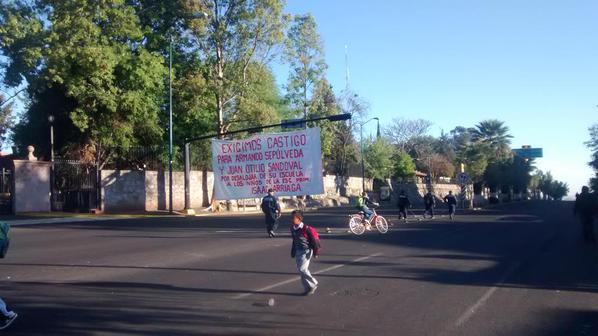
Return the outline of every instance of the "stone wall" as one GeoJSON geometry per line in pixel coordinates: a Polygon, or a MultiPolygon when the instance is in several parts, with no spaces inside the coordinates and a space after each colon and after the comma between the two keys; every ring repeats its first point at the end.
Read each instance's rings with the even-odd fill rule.
{"type": "Polygon", "coordinates": [[[146,198],[145,171],[113,170],[101,170],[101,195],[102,209],[107,212],[126,211],[145,211],[146,203],[146,198]]]}
{"type": "MultiPolygon", "coordinates": [[[[102,209],[107,212],[130,211],[149,211],[168,210],[169,200],[169,180],[168,171],[131,171],[103,170],[101,176],[102,209]]],[[[213,184],[213,172],[190,171],[190,186],[191,208],[199,208],[207,205],[212,194],[213,184]]],[[[173,209],[178,210],[184,209],[184,172],[173,172],[173,209]]]]}
{"type": "MultiPolygon", "coordinates": [[[[101,176],[102,184],[102,209],[107,212],[132,211],[156,211],[168,209],[169,183],[167,171],[125,171],[103,170],[101,176]]],[[[320,201],[325,205],[340,205],[349,203],[351,197],[357,196],[361,191],[362,185],[360,177],[348,177],[324,176],[325,195],[317,195],[313,198],[320,201]]],[[[191,207],[196,209],[208,206],[212,195],[214,179],[213,172],[191,171],[190,176],[190,189],[191,207]]],[[[184,172],[173,172],[173,209],[178,210],[184,209],[184,172]]],[[[229,201],[226,206],[231,210],[256,209],[259,204],[260,199],[229,201]]],[[[366,179],[366,190],[372,190],[372,179],[366,179]]],[[[284,201],[292,206],[297,198],[285,198],[284,201]]]]}
{"type": "MultiPolygon", "coordinates": [[[[362,177],[345,177],[330,175],[325,175],[324,178],[324,185],[326,196],[334,197],[337,196],[346,196],[344,197],[357,196],[362,190],[362,177]]],[[[365,185],[365,190],[372,190],[373,186],[373,180],[366,178],[365,185]]]]}
{"type": "Polygon", "coordinates": [[[13,160],[14,167],[13,190],[14,194],[13,203],[13,213],[26,212],[47,212],[51,210],[50,203],[50,180],[51,164],[48,162],[21,160],[13,160]]]}
{"type": "MultiPolygon", "coordinates": [[[[390,203],[396,205],[398,195],[401,190],[404,190],[414,207],[423,207],[423,197],[429,190],[429,185],[424,183],[393,183],[393,191],[390,203]]],[[[452,191],[456,196],[460,194],[461,190],[460,185],[454,184],[433,184],[433,193],[437,199],[437,204],[442,201],[442,198],[447,195],[449,191],[452,191]]]]}

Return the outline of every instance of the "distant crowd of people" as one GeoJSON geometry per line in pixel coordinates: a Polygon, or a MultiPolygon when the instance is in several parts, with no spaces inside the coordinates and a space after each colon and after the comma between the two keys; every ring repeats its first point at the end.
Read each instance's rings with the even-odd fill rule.
{"type": "MultiPolygon", "coordinates": [[[[423,216],[425,219],[429,215],[431,219],[435,218],[434,210],[436,206],[436,196],[430,191],[424,195],[423,200],[425,210],[424,211],[423,216]]],[[[399,219],[407,220],[407,210],[411,207],[411,203],[404,190],[401,190],[398,197],[399,219]]],[[[446,196],[442,199],[444,203],[447,207],[449,217],[452,221],[454,218],[457,206],[457,199],[451,190],[446,196]]]]}

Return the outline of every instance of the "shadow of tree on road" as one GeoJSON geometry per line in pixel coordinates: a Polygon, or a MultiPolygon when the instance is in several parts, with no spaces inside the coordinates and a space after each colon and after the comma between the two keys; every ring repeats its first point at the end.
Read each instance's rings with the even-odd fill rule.
{"type": "MultiPolygon", "coordinates": [[[[10,288],[3,288],[3,292],[9,294],[12,299],[11,303],[18,307],[20,318],[11,326],[10,335],[95,335],[99,333],[125,335],[213,335],[217,334],[236,335],[258,335],[266,333],[272,333],[276,330],[322,330],[320,326],[315,325],[292,314],[277,312],[278,319],[264,319],[264,314],[270,307],[247,306],[224,309],[218,304],[222,299],[222,294],[236,294],[242,291],[193,288],[187,288],[165,285],[141,283],[97,282],[63,283],[57,284],[24,282],[11,284],[10,288]],[[282,322],[283,318],[297,323],[282,322]]],[[[271,292],[261,292],[266,294],[287,295],[283,293],[271,292]]]]}
{"type": "Polygon", "coordinates": [[[479,221],[464,220],[411,223],[383,235],[372,233],[361,236],[347,235],[336,235],[324,238],[339,241],[365,241],[369,243],[409,248],[416,251],[407,255],[387,256],[396,266],[371,262],[372,266],[384,267],[396,278],[454,285],[473,286],[528,288],[598,293],[598,247],[585,245],[581,241],[581,229],[572,215],[571,202],[526,202],[516,204],[506,210],[492,210],[497,217],[493,220],[479,221]]]}

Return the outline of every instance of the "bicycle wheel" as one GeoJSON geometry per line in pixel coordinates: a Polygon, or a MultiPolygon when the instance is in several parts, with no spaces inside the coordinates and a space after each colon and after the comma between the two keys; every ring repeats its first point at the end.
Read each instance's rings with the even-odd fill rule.
{"type": "Polygon", "coordinates": [[[381,234],[384,234],[388,232],[388,224],[385,218],[381,216],[378,216],[375,223],[376,227],[381,234]]]}
{"type": "Polygon", "coordinates": [[[365,231],[365,225],[364,225],[360,216],[351,216],[349,222],[349,228],[352,233],[356,235],[360,235],[364,233],[365,231]]]}

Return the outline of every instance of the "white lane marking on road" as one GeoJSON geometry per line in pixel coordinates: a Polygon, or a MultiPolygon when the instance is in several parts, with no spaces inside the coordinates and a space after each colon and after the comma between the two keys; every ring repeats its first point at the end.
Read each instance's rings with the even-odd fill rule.
{"type": "Polygon", "coordinates": [[[484,295],[473,305],[470,307],[456,320],[455,325],[456,327],[460,327],[466,323],[490,298],[496,291],[511,275],[518,267],[520,263],[515,263],[510,266],[495,285],[486,291],[484,295]]]}
{"type": "MultiPolygon", "coordinates": [[[[231,298],[236,300],[240,299],[245,298],[254,294],[266,291],[300,280],[299,276],[291,278],[268,286],[250,292],[237,295],[231,298]]],[[[346,266],[352,264],[367,260],[368,259],[382,255],[382,253],[375,253],[370,255],[358,258],[344,264],[335,265],[312,273],[316,275],[332,271],[346,266]]]]}

